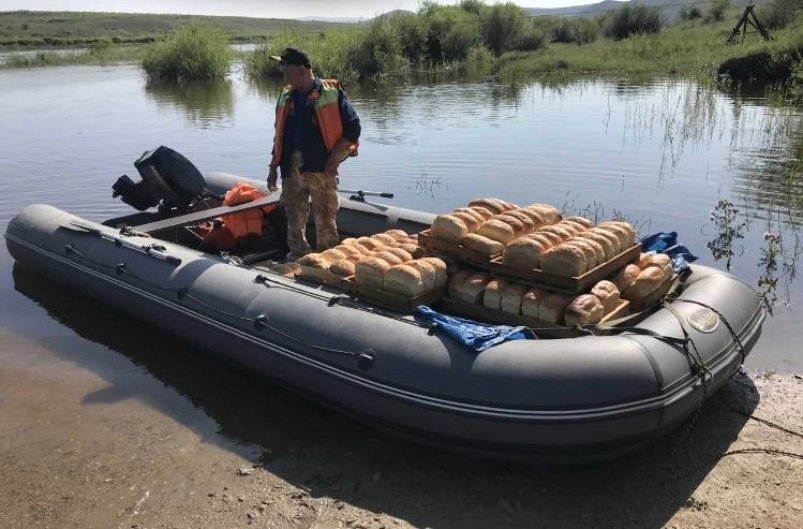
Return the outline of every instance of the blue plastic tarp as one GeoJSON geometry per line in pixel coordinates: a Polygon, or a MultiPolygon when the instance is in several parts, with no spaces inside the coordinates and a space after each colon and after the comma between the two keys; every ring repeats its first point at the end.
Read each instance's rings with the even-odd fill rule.
{"type": "Polygon", "coordinates": [[[673,270],[677,272],[687,267],[689,263],[696,261],[698,257],[692,254],[688,248],[682,245],[677,242],[678,233],[673,231],[671,232],[659,232],[648,236],[641,239],[642,251],[646,253],[654,252],[667,254],[671,258],[673,270]]]}
{"type": "Polygon", "coordinates": [[[523,326],[491,325],[477,322],[467,319],[447,315],[437,312],[424,304],[416,308],[415,315],[416,319],[425,323],[433,324],[459,342],[476,351],[481,352],[493,346],[509,340],[524,339],[536,339],[535,334],[529,329],[523,326]]]}

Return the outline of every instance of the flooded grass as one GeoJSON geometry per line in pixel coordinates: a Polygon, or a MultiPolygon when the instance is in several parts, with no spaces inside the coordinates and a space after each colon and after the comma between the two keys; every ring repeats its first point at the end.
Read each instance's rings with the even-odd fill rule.
{"type": "Polygon", "coordinates": [[[229,71],[233,53],[229,45],[229,38],[226,32],[213,26],[189,26],[178,30],[167,38],[150,46],[142,62],[142,67],[150,81],[181,81],[205,79],[223,79],[229,71]]]}

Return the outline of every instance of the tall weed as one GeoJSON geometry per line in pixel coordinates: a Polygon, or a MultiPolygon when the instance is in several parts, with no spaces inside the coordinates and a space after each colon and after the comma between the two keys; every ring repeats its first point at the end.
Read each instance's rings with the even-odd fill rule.
{"type": "Polygon", "coordinates": [[[164,39],[150,46],[142,62],[142,66],[149,80],[183,81],[197,79],[213,79],[225,77],[228,72],[233,53],[229,44],[229,39],[226,32],[214,26],[187,26],[179,29],[164,39]]]}

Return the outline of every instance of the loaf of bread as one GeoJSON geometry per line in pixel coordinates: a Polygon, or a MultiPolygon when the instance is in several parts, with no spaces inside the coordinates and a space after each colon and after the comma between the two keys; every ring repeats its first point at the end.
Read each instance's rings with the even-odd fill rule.
{"type": "Polygon", "coordinates": [[[534,205],[528,206],[528,208],[540,214],[545,221],[549,224],[553,224],[558,222],[563,219],[560,213],[555,207],[549,205],[541,204],[532,204],[534,205]]]}
{"type": "Polygon", "coordinates": [[[496,199],[490,198],[482,198],[473,200],[469,204],[470,208],[476,207],[480,207],[484,208],[494,214],[502,213],[501,212],[507,210],[503,203],[496,199]]]}
{"type": "Polygon", "coordinates": [[[641,302],[646,297],[654,292],[663,284],[666,279],[663,271],[658,267],[650,266],[641,271],[633,283],[622,292],[622,297],[632,302],[641,302]]]}
{"type": "Polygon", "coordinates": [[[521,311],[522,315],[537,320],[545,320],[541,316],[541,307],[545,299],[549,295],[547,291],[537,288],[531,288],[526,291],[522,297],[522,302],[521,311]]]}
{"type": "Polygon", "coordinates": [[[420,272],[415,268],[407,264],[400,264],[389,268],[386,272],[384,278],[384,289],[388,291],[412,297],[424,291],[425,287],[420,272]]]}
{"type": "Polygon", "coordinates": [[[636,235],[635,230],[632,225],[626,222],[614,221],[607,221],[598,225],[598,227],[614,232],[621,240],[623,248],[628,248],[632,246],[636,243],[636,235]]]}
{"type": "Polygon", "coordinates": [[[361,246],[355,245],[347,245],[342,244],[333,248],[345,256],[346,259],[358,256],[363,256],[363,250],[361,246]]]}
{"type": "Polygon", "coordinates": [[[402,248],[398,247],[387,247],[384,252],[392,254],[402,261],[400,263],[404,263],[413,259],[412,254],[402,248]]]}
{"type": "Polygon", "coordinates": [[[475,273],[475,270],[465,269],[461,269],[450,274],[448,281],[447,289],[449,297],[456,300],[459,299],[458,290],[458,286],[465,282],[465,280],[475,273]]]}
{"type": "Polygon", "coordinates": [[[333,263],[339,260],[346,258],[346,254],[334,248],[326,250],[320,254],[320,255],[330,263],[333,263]]]}
{"type": "Polygon", "coordinates": [[[516,219],[521,222],[523,226],[523,230],[522,235],[524,234],[533,232],[536,226],[535,223],[531,217],[525,213],[520,209],[515,210],[510,210],[504,213],[508,216],[516,219]]]}
{"type": "Polygon", "coordinates": [[[355,275],[355,263],[347,258],[345,258],[335,262],[331,264],[329,268],[329,272],[334,275],[341,277],[349,277],[355,275]]]}
{"type": "Polygon", "coordinates": [[[617,255],[623,251],[622,243],[617,235],[611,231],[605,230],[598,227],[594,227],[587,230],[587,233],[593,233],[603,237],[607,239],[613,249],[614,255],[617,255]]]}
{"type": "Polygon", "coordinates": [[[588,230],[584,226],[578,223],[567,221],[564,219],[553,226],[555,226],[563,229],[569,232],[571,236],[575,236],[582,232],[588,230]]]}
{"type": "Polygon", "coordinates": [[[666,254],[658,253],[649,255],[644,260],[640,259],[639,264],[642,269],[653,266],[653,267],[657,267],[662,270],[665,280],[673,275],[671,258],[666,254]]]}
{"type": "Polygon", "coordinates": [[[591,294],[583,294],[574,299],[565,310],[564,317],[565,326],[583,325],[599,323],[604,315],[604,309],[602,304],[598,298],[591,294]]]}
{"type": "Polygon", "coordinates": [[[457,300],[476,305],[482,304],[482,301],[485,288],[490,279],[487,273],[479,272],[471,275],[462,282],[456,286],[457,300]]]}
{"type": "Polygon", "coordinates": [[[299,271],[303,277],[315,280],[322,282],[328,279],[329,274],[328,270],[330,266],[330,262],[319,253],[312,253],[304,256],[297,261],[300,268],[299,271]]]}
{"type": "Polygon", "coordinates": [[[541,238],[545,239],[548,243],[549,247],[555,246],[565,241],[560,235],[551,232],[547,232],[539,230],[533,233],[525,235],[525,237],[537,239],[541,238]]]}
{"type": "Polygon", "coordinates": [[[386,233],[379,233],[371,236],[372,239],[380,242],[385,245],[395,245],[397,239],[386,233]]]}
{"type": "Polygon", "coordinates": [[[515,232],[514,228],[502,220],[492,218],[481,225],[477,231],[477,234],[498,242],[505,244],[515,238],[515,232]]]}
{"type": "Polygon", "coordinates": [[[405,263],[409,266],[415,269],[419,272],[423,285],[424,290],[428,291],[434,289],[436,286],[436,272],[434,267],[429,263],[423,260],[412,260],[405,263]]]}
{"type": "Polygon", "coordinates": [[[404,250],[414,257],[419,253],[420,249],[418,245],[414,243],[409,242],[405,243],[398,244],[397,248],[400,248],[404,250]]]}
{"type": "Polygon", "coordinates": [[[475,233],[471,233],[462,240],[462,245],[467,248],[488,256],[495,255],[503,251],[506,246],[500,242],[490,239],[487,237],[475,233]]]}
{"type": "Polygon", "coordinates": [[[595,295],[601,302],[605,313],[606,314],[614,310],[618,306],[620,299],[620,291],[613,282],[606,280],[600,281],[592,287],[591,294],[595,295]]]}
{"type": "Polygon", "coordinates": [[[458,208],[453,211],[453,213],[464,213],[469,215],[473,218],[479,223],[486,221],[494,215],[488,210],[484,208],[474,207],[465,207],[463,208],[458,208]]]}
{"type": "Polygon", "coordinates": [[[523,296],[530,287],[517,283],[509,283],[502,293],[500,307],[502,311],[509,314],[520,315],[521,313],[523,296]]]}
{"type": "Polygon", "coordinates": [[[572,216],[563,218],[562,222],[568,222],[576,224],[580,226],[585,229],[589,229],[593,227],[594,223],[590,220],[584,217],[578,216],[572,216]]]}
{"type": "Polygon", "coordinates": [[[361,237],[357,239],[356,244],[362,247],[368,251],[374,251],[384,249],[385,245],[381,242],[372,238],[368,237],[361,237]]]}
{"type": "Polygon", "coordinates": [[[514,216],[510,215],[508,211],[503,213],[498,215],[495,215],[492,219],[498,220],[503,222],[509,226],[513,229],[514,237],[522,236],[526,231],[526,227],[524,223],[514,216]]]}
{"type": "Polygon", "coordinates": [[[446,287],[448,279],[447,268],[447,264],[441,259],[434,257],[426,257],[418,259],[431,265],[435,273],[435,282],[437,287],[446,287]]]}
{"type": "Polygon", "coordinates": [[[475,232],[479,227],[479,226],[486,220],[472,213],[462,212],[453,212],[449,214],[449,215],[462,221],[466,226],[469,233],[475,232]]]}
{"type": "Polygon", "coordinates": [[[564,323],[564,315],[566,307],[572,302],[573,298],[567,295],[558,293],[550,293],[544,297],[539,309],[539,319],[545,322],[560,325],[564,323]]]}
{"type": "Polygon", "coordinates": [[[561,240],[563,242],[574,236],[574,231],[564,225],[556,224],[548,225],[541,228],[535,233],[549,233],[557,235],[561,240]]]}
{"type": "Polygon", "coordinates": [[[365,288],[376,289],[380,290],[384,288],[384,281],[385,273],[390,269],[390,265],[385,261],[377,257],[369,257],[356,263],[354,276],[357,284],[365,288]]]}
{"type": "Polygon", "coordinates": [[[585,230],[574,237],[589,239],[599,245],[603,250],[602,260],[598,261],[598,265],[609,260],[617,254],[615,247],[607,237],[593,232],[589,230],[585,230]]]}
{"type": "Polygon", "coordinates": [[[452,215],[445,214],[436,216],[431,227],[431,233],[432,237],[451,242],[458,243],[469,233],[467,225],[460,219],[452,215]]]}
{"type": "Polygon", "coordinates": [[[567,241],[566,244],[570,244],[581,248],[585,252],[588,271],[605,262],[605,254],[604,250],[600,245],[593,241],[575,236],[567,241]]]}
{"type": "Polygon", "coordinates": [[[403,263],[403,260],[392,252],[387,249],[384,249],[379,251],[375,252],[373,256],[381,259],[388,263],[391,267],[403,263]]]}
{"type": "Polygon", "coordinates": [[[541,263],[541,257],[551,246],[545,238],[537,238],[524,236],[513,240],[506,246],[502,255],[502,263],[509,266],[522,269],[530,269],[539,268],[541,263]]]}
{"type": "Polygon", "coordinates": [[[409,235],[404,231],[400,229],[392,229],[387,231],[386,230],[385,234],[390,236],[397,240],[400,240],[405,238],[409,235]]]}
{"type": "Polygon", "coordinates": [[[641,271],[637,264],[631,264],[633,263],[627,265],[623,268],[614,276],[613,281],[620,292],[624,292],[636,279],[639,275],[641,271]]]}
{"type": "Polygon", "coordinates": [[[340,245],[352,246],[356,244],[358,239],[354,238],[344,238],[340,243],[340,245]]]}
{"type": "Polygon", "coordinates": [[[482,304],[486,307],[496,310],[501,310],[501,301],[503,293],[508,284],[504,279],[491,279],[487,284],[483,294],[483,300],[482,304]]]}
{"type": "Polygon", "coordinates": [[[543,271],[564,277],[570,277],[582,275],[589,268],[586,253],[579,246],[563,243],[549,249],[541,255],[541,267],[543,271]]]}
{"type": "Polygon", "coordinates": [[[525,215],[532,221],[534,226],[532,231],[539,229],[544,226],[548,225],[547,221],[543,217],[543,216],[534,210],[524,207],[526,208],[521,208],[515,211],[521,214],[525,215]]]}

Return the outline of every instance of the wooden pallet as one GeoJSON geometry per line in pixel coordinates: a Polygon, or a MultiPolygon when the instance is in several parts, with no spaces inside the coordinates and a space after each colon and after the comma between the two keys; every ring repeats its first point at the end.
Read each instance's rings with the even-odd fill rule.
{"type": "Polygon", "coordinates": [[[490,255],[479,252],[465,247],[461,244],[443,240],[432,236],[430,230],[424,230],[418,234],[418,242],[419,246],[432,252],[437,252],[448,256],[460,261],[480,268],[485,270],[489,270],[491,265],[491,260],[501,256],[501,253],[490,255]]]}
{"type": "Polygon", "coordinates": [[[356,282],[353,276],[342,280],[343,290],[348,293],[357,298],[379,306],[385,308],[404,313],[411,313],[418,305],[431,305],[443,298],[446,292],[445,286],[438,287],[421,293],[415,296],[411,297],[402,294],[371,288],[366,288],[356,282]]]}
{"type": "MultiPolygon", "coordinates": [[[[442,310],[483,322],[516,326],[521,325],[534,328],[548,328],[563,329],[563,326],[555,323],[539,320],[522,315],[512,314],[480,305],[472,304],[448,298],[443,298],[438,305],[442,310]]],[[[603,317],[600,323],[606,323],[623,317],[629,314],[631,304],[626,300],[620,300],[617,306],[603,317]]]]}
{"type": "Polygon", "coordinates": [[[578,294],[587,290],[599,281],[609,277],[625,265],[638,259],[641,251],[641,243],[637,243],[626,250],[615,256],[610,260],[579,276],[570,277],[553,274],[537,269],[526,269],[516,268],[502,263],[501,256],[494,257],[490,264],[490,272],[494,276],[569,294],[578,294]]]}

